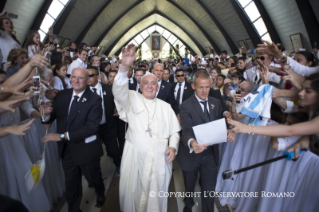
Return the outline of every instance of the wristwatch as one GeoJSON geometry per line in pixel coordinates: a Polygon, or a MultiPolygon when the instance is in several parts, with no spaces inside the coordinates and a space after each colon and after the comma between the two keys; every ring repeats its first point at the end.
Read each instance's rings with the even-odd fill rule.
{"type": "Polygon", "coordinates": [[[65,137],[65,136],[62,132],[62,135],[61,133],[59,137],[62,139],[66,138],[65,137]]]}

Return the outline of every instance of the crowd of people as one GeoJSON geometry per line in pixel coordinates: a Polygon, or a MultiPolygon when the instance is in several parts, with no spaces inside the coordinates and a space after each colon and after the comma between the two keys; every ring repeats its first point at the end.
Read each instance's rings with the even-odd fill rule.
{"type": "MultiPolygon", "coordinates": [[[[282,210],[303,211],[315,211],[319,204],[312,199],[319,197],[316,182],[319,176],[319,136],[318,108],[319,104],[319,84],[318,47],[288,54],[282,45],[263,41],[256,50],[244,52],[239,47],[239,53],[231,57],[225,50],[218,54],[213,51],[205,57],[175,58],[145,60],[137,59],[136,48],[131,44],[122,48],[122,56],[106,57],[96,55],[97,47],[89,47],[85,42],[78,45],[72,41],[69,47],[61,48],[58,40],[53,40],[53,27],[48,30],[48,42],[43,44],[38,31],[30,31],[23,46],[14,33],[13,22],[5,16],[8,12],[1,12],[0,17],[0,164],[0,202],[4,203],[0,208],[14,206],[19,211],[51,211],[56,200],[65,194],[69,211],[79,211],[82,195],[82,174],[96,193],[96,207],[102,207],[105,200],[105,193],[100,164],[104,144],[107,155],[112,159],[120,178],[120,203],[122,211],[167,211],[167,198],[149,197],[149,191],[167,191],[172,175],[172,162],[175,158],[182,170],[185,192],[194,192],[198,175],[201,188],[201,207],[203,212],[214,211],[214,197],[204,196],[204,192],[258,192],[257,197],[219,196],[221,205],[228,205],[237,211],[275,211],[282,210]],[[198,142],[192,127],[222,118],[227,120],[227,142],[210,146],[198,142]],[[46,167],[43,179],[35,189],[28,193],[25,184],[25,175],[41,154],[46,141],[46,167]],[[222,175],[226,169],[235,170],[282,155],[284,151],[294,152],[293,161],[279,161],[233,176],[231,180],[223,180],[222,175]],[[294,197],[263,198],[263,192],[269,195],[285,192],[294,192],[294,197]]],[[[191,211],[194,204],[193,195],[184,198],[184,212],[191,211]]]]}

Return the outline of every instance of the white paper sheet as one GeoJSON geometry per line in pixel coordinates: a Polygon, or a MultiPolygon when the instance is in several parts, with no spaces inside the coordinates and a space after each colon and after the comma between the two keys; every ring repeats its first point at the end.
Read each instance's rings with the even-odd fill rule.
{"type": "Polygon", "coordinates": [[[199,144],[203,144],[212,145],[225,142],[227,141],[227,130],[226,123],[224,118],[223,118],[211,122],[199,125],[193,127],[193,129],[196,139],[199,144]]]}

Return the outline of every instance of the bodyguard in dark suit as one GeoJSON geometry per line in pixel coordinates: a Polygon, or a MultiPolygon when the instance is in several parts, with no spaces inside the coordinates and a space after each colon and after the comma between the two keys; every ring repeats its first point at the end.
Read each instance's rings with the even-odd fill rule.
{"type": "Polygon", "coordinates": [[[119,173],[121,161],[120,149],[117,142],[117,134],[116,121],[114,117],[114,112],[115,106],[114,99],[112,91],[112,85],[108,85],[104,84],[98,82],[99,78],[99,73],[97,68],[91,66],[87,68],[89,72],[89,77],[88,84],[90,87],[91,91],[99,95],[103,99],[102,104],[103,114],[102,119],[99,126],[99,135],[101,139],[105,145],[106,152],[113,160],[113,162],[116,167],[117,172],[119,173]]]}
{"type": "MultiPolygon", "coordinates": [[[[182,130],[182,141],[179,147],[179,152],[177,156],[177,160],[182,169],[185,187],[185,192],[194,192],[196,181],[198,177],[198,173],[200,173],[201,196],[202,212],[214,212],[214,198],[211,198],[207,192],[214,191],[216,183],[219,163],[219,149],[218,145],[208,146],[205,144],[198,144],[195,136],[192,127],[222,118],[223,118],[223,109],[219,100],[209,96],[210,86],[210,81],[209,74],[205,71],[199,71],[194,74],[194,84],[191,85],[196,92],[190,98],[182,103],[180,107],[180,114],[182,130]],[[205,191],[207,197],[205,197],[205,191]]],[[[193,197],[185,197],[184,201],[185,203],[184,212],[191,212],[194,204],[193,197]]],[[[234,135],[232,133],[228,133],[228,139],[232,140],[234,135]]]]}
{"type": "Polygon", "coordinates": [[[179,114],[179,107],[174,97],[172,90],[172,84],[162,80],[164,69],[163,65],[159,63],[158,63],[153,67],[152,72],[156,77],[157,77],[159,86],[159,90],[156,96],[157,98],[162,100],[170,104],[175,113],[175,114],[179,114]]]}
{"type": "Polygon", "coordinates": [[[49,133],[42,138],[42,142],[54,141],[58,141],[58,151],[59,155],[62,159],[62,164],[65,175],[66,197],[69,212],[79,212],[82,195],[82,172],[88,181],[95,189],[97,196],[97,207],[102,207],[105,200],[104,193],[104,184],[101,176],[100,163],[100,158],[103,154],[101,143],[98,137],[98,131],[102,116],[102,102],[101,97],[91,91],[87,85],[88,77],[88,71],[81,67],[73,69],[71,77],[71,82],[73,89],[64,90],[59,92],[56,97],[52,108],[44,108],[44,115],[46,118],[45,124],[51,123],[57,119],[57,133],[49,133]]]}
{"type": "Polygon", "coordinates": [[[135,81],[134,84],[129,84],[129,90],[134,90],[140,93],[141,93],[140,89],[139,89],[141,81],[141,79],[145,74],[146,71],[144,69],[140,68],[139,68],[135,70],[135,74],[134,77],[135,81]]]}
{"type": "Polygon", "coordinates": [[[173,89],[172,91],[174,94],[175,99],[178,105],[179,105],[186,100],[191,97],[194,93],[194,91],[192,87],[191,88],[191,83],[190,83],[185,80],[185,76],[184,71],[183,69],[179,69],[175,71],[176,75],[177,82],[173,84],[173,89]]]}

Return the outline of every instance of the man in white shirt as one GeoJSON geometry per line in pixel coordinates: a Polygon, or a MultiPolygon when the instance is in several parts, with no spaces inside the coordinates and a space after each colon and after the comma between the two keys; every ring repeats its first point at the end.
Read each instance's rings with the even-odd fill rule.
{"type": "Polygon", "coordinates": [[[70,77],[72,73],[72,71],[74,68],[81,67],[85,68],[88,66],[85,63],[86,59],[87,61],[88,55],[88,54],[86,50],[81,49],[77,54],[78,58],[71,63],[67,71],[67,76],[70,77]]]}

